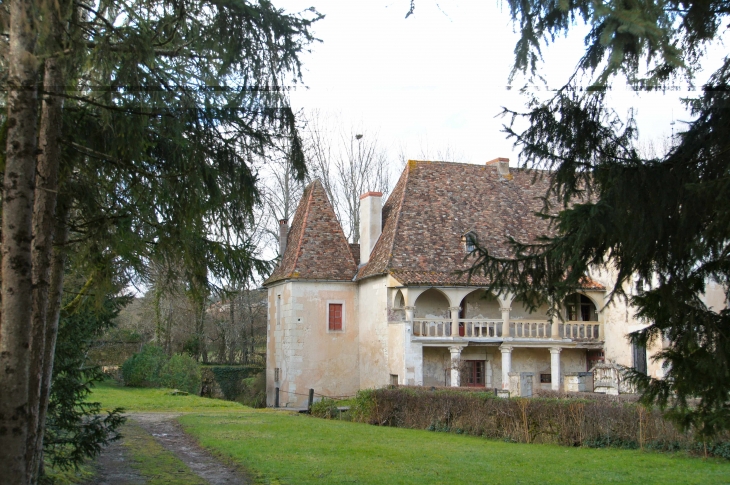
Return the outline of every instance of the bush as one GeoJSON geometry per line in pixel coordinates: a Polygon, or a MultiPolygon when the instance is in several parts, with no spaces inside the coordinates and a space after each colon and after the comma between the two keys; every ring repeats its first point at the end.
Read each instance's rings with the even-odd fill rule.
{"type": "Polygon", "coordinates": [[[149,344],[144,346],[140,352],[133,355],[125,361],[122,367],[122,374],[125,386],[134,387],[160,387],[160,373],[167,360],[164,350],[157,346],[149,344]]]}
{"type": "Polygon", "coordinates": [[[199,364],[193,358],[186,354],[175,354],[164,365],[161,370],[160,377],[160,384],[165,387],[182,390],[195,395],[199,394],[201,385],[201,373],[199,364]]]}
{"type": "Polygon", "coordinates": [[[234,366],[215,365],[202,367],[202,390],[201,395],[206,397],[221,398],[228,400],[239,400],[239,396],[246,391],[246,387],[244,383],[245,379],[255,376],[263,370],[260,366],[234,366]]]}
{"type": "MultiPolygon", "coordinates": [[[[550,443],[568,446],[639,448],[667,451],[685,450],[695,453],[730,458],[730,434],[719,435],[713,443],[697,443],[692,433],[680,431],[664,417],[658,408],[649,409],[636,403],[611,400],[598,395],[594,398],[520,398],[502,399],[489,392],[465,392],[443,389],[430,391],[420,388],[402,388],[360,391],[351,406],[349,415],[352,420],[371,424],[475,435],[512,442],[535,443],[550,443]]],[[[317,407],[316,415],[332,418],[331,409],[334,401],[317,407]]]]}
{"type": "Polygon", "coordinates": [[[248,406],[255,408],[262,408],[266,407],[266,387],[265,372],[260,372],[260,373],[252,377],[247,378],[242,381],[242,391],[236,400],[242,404],[248,406]]]}

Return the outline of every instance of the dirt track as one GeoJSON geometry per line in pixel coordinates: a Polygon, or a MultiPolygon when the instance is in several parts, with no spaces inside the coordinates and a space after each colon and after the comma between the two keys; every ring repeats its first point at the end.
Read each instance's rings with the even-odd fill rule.
{"type": "MultiPolygon", "coordinates": [[[[181,414],[153,413],[136,413],[127,415],[129,419],[129,426],[137,426],[150,435],[164,448],[172,453],[188,467],[190,471],[211,485],[243,485],[247,483],[246,478],[239,472],[233,468],[224,464],[198,445],[194,440],[183,432],[176,419],[181,414]]],[[[95,462],[96,476],[84,485],[138,485],[148,483],[142,473],[134,468],[128,446],[134,446],[134,442],[123,440],[116,442],[105,449],[95,462]]]]}

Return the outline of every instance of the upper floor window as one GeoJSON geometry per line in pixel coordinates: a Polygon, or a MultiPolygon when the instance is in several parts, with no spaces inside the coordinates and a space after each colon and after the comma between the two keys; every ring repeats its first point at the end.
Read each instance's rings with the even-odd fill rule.
{"type": "Polygon", "coordinates": [[[328,305],[327,311],[328,331],[343,331],[344,311],[343,313],[344,304],[340,302],[329,302],[328,305]]]}
{"type": "Polygon", "coordinates": [[[565,302],[566,316],[568,321],[598,321],[598,316],[596,308],[592,301],[587,296],[577,293],[567,296],[565,302]]]}
{"type": "Polygon", "coordinates": [[[461,239],[465,250],[467,254],[473,253],[476,249],[477,236],[474,232],[470,231],[463,235],[461,239]]]}

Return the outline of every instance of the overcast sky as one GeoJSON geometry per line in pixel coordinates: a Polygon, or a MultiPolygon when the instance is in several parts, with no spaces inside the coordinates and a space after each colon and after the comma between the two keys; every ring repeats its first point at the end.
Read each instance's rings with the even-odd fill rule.
{"type": "MultiPolygon", "coordinates": [[[[405,20],[411,0],[273,0],[277,7],[294,12],[313,6],[327,17],[314,25],[314,33],[323,42],[314,45],[312,53],[304,56],[304,84],[291,94],[294,109],[318,109],[329,115],[339,114],[344,123],[359,131],[378,132],[380,140],[394,156],[403,148],[408,158],[419,158],[423,153],[434,154],[448,146],[464,162],[483,163],[496,157],[509,157],[515,164],[518,154],[501,131],[504,120],[498,117],[503,105],[517,111],[524,107],[525,97],[518,92],[525,79],[518,76],[510,90],[507,85],[517,38],[506,6],[497,1],[471,0],[416,0],[415,13],[405,20]]],[[[691,93],[684,91],[666,93],[631,92],[616,85],[612,93],[613,106],[622,114],[632,107],[637,110],[642,138],[656,142],[671,134],[670,121],[690,119],[678,99],[691,93]]],[[[584,48],[585,27],[576,27],[570,37],[559,40],[545,51],[545,62],[542,67],[550,88],[559,88],[571,73],[584,48]]]]}

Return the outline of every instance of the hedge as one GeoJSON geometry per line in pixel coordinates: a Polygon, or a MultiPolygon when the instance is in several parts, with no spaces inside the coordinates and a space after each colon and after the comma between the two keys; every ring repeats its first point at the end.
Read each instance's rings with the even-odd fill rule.
{"type": "MultiPolygon", "coordinates": [[[[666,419],[659,409],[646,407],[638,403],[602,397],[590,398],[497,398],[493,392],[462,392],[443,389],[429,390],[422,388],[393,388],[361,391],[350,403],[350,419],[371,424],[473,435],[513,442],[530,443],[549,443],[570,446],[639,448],[670,451],[685,450],[730,458],[730,433],[718,436],[715,443],[698,443],[690,432],[682,432],[666,419]]],[[[313,410],[322,417],[334,417],[333,405],[322,403],[313,410]]]]}
{"type": "Polygon", "coordinates": [[[201,367],[202,387],[201,395],[209,397],[222,397],[227,400],[236,400],[245,390],[245,385],[244,380],[254,376],[264,371],[263,367],[257,366],[210,365],[201,367]]]}

